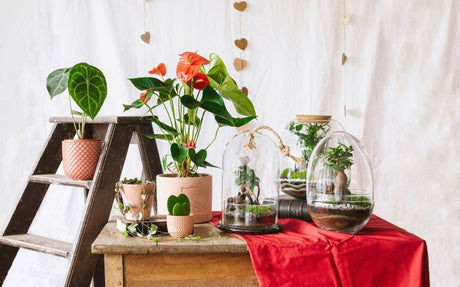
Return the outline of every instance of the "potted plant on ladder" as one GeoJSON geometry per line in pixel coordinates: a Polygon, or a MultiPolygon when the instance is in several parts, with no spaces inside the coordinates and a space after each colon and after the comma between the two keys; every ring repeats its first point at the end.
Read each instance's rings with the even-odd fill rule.
{"type": "Polygon", "coordinates": [[[107,86],[105,77],[99,69],[86,63],[79,63],[70,68],[66,68],[58,69],[50,73],[47,78],[46,86],[51,99],[62,93],[67,89],[69,94],[69,105],[76,134],[76,139],[67,139],[62,142],[62,156],[64,172],[67,177],[74,180],[90,180],[93,176],[98,162],[102,144],[102,140],[90,139],[85,139],[85,125],[88,117],[94,120],[102,106],[106,98],[107,92],[107,86]],[[77,111],[72,108],[72,99],[81,110],[77,111]]]}
{"type": "Polygon", "coordinates": [[[209,221],[212,217],[212,175],[197,172],[199,167],[214,166],[206,161],[207,150],[216,139],[219,129],[224,126],[241,127],[256,117],[254,106],[247,96],[239,89],[236,83],[230,76],[224,63],[217,54],[211,54],[209,60],[193,52],[185,52],[180,55],[176,70],[177,79],[165,78],[167,68],[163,62],[148,72],[160,77],[142,77],[129,79],[135,87],[141,91],[140,97],[129,105],[124,105],[124,111],[134,108],[146,108],[151,115],[152,122],[158,127],[160,132],[149,137],[168,141],[171,152],[163,157],[163,169],[171,173],[156,176],[158,214],[167,214],[166,203],[170,195],[186,194],[190,200],[192,211],[195,217],[195,223],[209,221]],[[204,148],[198,149],[198,141],[207,112],[213,115],[218,125],[214,137],[204,148]],[[233,117],[225,106],[224,99],[228,100],[234,105],[236,112],[243,117],[233,117]],[[166,120],[160,120],[154,112],[157,107],[164,108],[166,120]],[[208,66],[207,72],[204,66],[208,66]]]}

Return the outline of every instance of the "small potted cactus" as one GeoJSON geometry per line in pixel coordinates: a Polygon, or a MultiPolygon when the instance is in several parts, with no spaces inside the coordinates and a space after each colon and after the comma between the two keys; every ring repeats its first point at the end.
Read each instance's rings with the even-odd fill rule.
{"type": "Polygon", "coordinates": [[[167,202],[168,215],[167,216],[167,228],[168,232],[172,237],[177,238],[182,238],[189,235],[193,232],[194,224],[194,215],[190,213],[190,201],[186,194],[181,193],[178,196],[172,195],[169,196],[167,202]]]}

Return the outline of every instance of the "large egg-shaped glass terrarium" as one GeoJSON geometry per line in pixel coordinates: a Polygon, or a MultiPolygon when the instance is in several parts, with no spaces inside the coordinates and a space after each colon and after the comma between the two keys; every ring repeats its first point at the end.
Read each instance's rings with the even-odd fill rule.
{"type": "Polygon", "coordinates": [[[311,155],[307,175],[307,203],[309,212],[315,224],[320,228],[345,233],[354,234],[363,228],[368,221],[373,210],[374,204],[373,179],[371,165],[366,150],[354,136],[345,132],[333,132],[320,141],[311,155]]]}
{"type": "Polygon", "coordinates": [[[281,166],[282,170],[280,174],[280,179],[281,191],[285,194],[299,198],[305,199],[306,195],[306,185],[305,181],[306,177],[308,163],[311,155],[316,145],[329,133],[337,131],[343,131],[342,125],[337,121],[333,119],[328,115],[297,115],[295,119],[291,120],[288,124],[282,136],[285,143],[291,147],[291,153],[295,155],[303,157],[303,163],[300,165],[289,158],[283,157],[281,161],[281,166]]]}
{"type": "Polygon", "coordinates": [[[258,132],[245,131],[236,135],[228,142],[223,156],[222,171],[222,218],[217,227],[230,232],[252,234],[277,232],[281,226],[278,222],[277,210],[279,189],[279,183],[277,179],[279,172],[279,153],[276,145],[270,137],[258,132]]]}

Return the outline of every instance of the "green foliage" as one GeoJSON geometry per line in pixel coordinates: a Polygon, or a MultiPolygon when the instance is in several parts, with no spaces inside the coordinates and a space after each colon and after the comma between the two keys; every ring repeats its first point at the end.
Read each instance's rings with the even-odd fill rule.
{"type": "Polygon", "coordinates": [[[238,177],[235,180],[235,185],[240,186],[244,183],[248,184],[250,189],[253,191],[256,186],[259,187],[260,180],[256,175],[254,170],[245,165],[238,167],[237,174],[238,177]]]}
{"type": "Polygon", "coordinates": [[[170,215],[179,216],[185,216],[190,214],[190,203],[189,198],[184,194],[182,193],[177,196],[173,195],[169,196],[168,200],[167,201],[167,208],[170,215]]]}
{"type": "Polygon", "coordinates": [[[299,170],[301,171],[297,171],[293,173],[290,177],[290,179],[306,179],[307,174],[307,170],[299,170]]]}
{"type": "Polygon", "coordinates": [[[347,146],[342,143],[338,143],[340,144],[336,147],[330,147],[326,152],[326,156],[327,166],[333,170],[340,172],[349,169],[353,164],[352,158],[353,156],[353,146],[347,146]]]}
{"type": "Polygon", "coordinates": [[[129,179],[125,177],[120,182],[123,184],[147,184],[151,183],[150,181],[137,178],[138,177],[133,178],[129,178],[129,179]]]}
{"type": "Polygon", "coordinates": [[[288,168],[286,168],[281,172],[280,177],[285,178],[287,178],[289,175],[290,169],[288,168]]]}
{"type": "Polygon", "coordinates": [[[308,162],[310,157],[313,150],[320,140],[324,138],[327,132],[329,132],[330,128],[328,123],[297,123],[294,121],[289,124],[288,128],[290,132],[297,136],[297,145],[302,148],[304,148],[302,151],[302,155],[304,158],[305,162],[308,162]]]}
{"type": "Polygon", "coordinates": [[[204,74],[209,83],[203,90],[196,88],[189,82],[176,83],[176,79],[166,79],[161,75],[161,79],[150,77],[129,78],[130,82],[144,94],[130,104],[124,106],[124,111],[132,109],[146,108],[152,117],[152,122],[160,129],[157,134],[145,135],[150,138],[166,140],[170,145],[171,157],[163,157],[163,167],[165,171],[176,172],[179,177],[191,177],[198,176],[198,167],[216,167],[206,161],[207,150],[214,142],[221,127],[226,126],[240,127],[244,125],[256,117],[256,113],[253,105],[249,98],[239,89],[236,83],[230,76],[225,65],[218,55],[212,53],[209,58],[209,67],[208,71],[201,65],[199,71],[204,74]],[[218,125],[214,137],[204,149],[195,150],[205,118],[205,113],[211,113],[218,125]],[[236,117],[230,113],[225,104],[225,99],[233,105],[237,113],[242,117],[236,117]],[[158,106],[164,109],[166,117],[160,120],[156,115],[155,110],[158,106]],[[193,146],[189,145],[193,142],[193,146]]]}
{"type": "Polygon", "coordinates": [[[79,63],[70,68],[64,68],[55,70],[48,75],[46,83],[47,90],[51,99],[62,93],[67,89],[70,96],[83,112],[74,111],[69,100],[71,116],[78,115],[82,117],[77,123],[77,120],[73,118],[74,125],[78,138],[84,138],[84,132],[86,117],[89,116],[92,120],[96,117],[102,106],[107,96],[107,84],[104,74],[97,68],[86,63],[79,63]]]}
{"type": "Polygon", "coordinates": [[[345,200],[340,201],[336,201],[334,196],[331,196],[329,199],[328,203],[336,205],[342,204],[345,202],[348,204],[356,206],[364,207],[368,207],[371,206],[371,203],[368,197],[364,196],[362,196],[350,195],[345,198],[345,200]]]}
{"type": "Polygon", "coordinates": [[[272,207],[264,205],[247,205],[246,208],[247,211],[253,214],[262,216],[266,216],[271,214],[272,212],[272,207]]]}

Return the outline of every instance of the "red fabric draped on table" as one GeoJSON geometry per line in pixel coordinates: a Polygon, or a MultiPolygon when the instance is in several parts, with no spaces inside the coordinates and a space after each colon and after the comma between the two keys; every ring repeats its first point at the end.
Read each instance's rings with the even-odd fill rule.
{"type": "MultiPolygon", "coordinates": [[[[233,234],[247,243],[256,276],[260,286],[373,286],[429,286],[429,276],[427,246],[424,240],[376,216],[372,215],[367,225],[356,235],[338,233],[317,228],[314,224],[297,219],[279,219],[282,226],[282,232],[276,234],[256,235],[245,235],[233,234]]],[[[211,223],[215,225],[220,221],[220,212],[214,212],[211,223]]]]}

